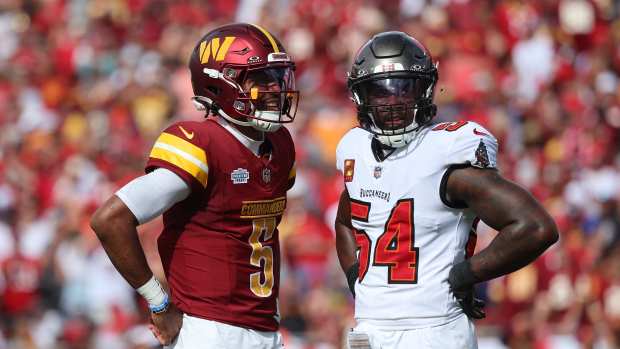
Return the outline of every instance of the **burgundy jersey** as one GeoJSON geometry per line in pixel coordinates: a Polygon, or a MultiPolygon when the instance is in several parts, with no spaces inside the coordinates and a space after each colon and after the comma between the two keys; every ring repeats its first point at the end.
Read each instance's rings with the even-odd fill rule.
{"type": "Polygon", "coordinates": [[[289,132],[283,127],[272,133],[265,133],[264,156],[258,157],[214,119],[201,122],[179,122],[166,129],[156,141],[146,167],[147,172],[159,167],[173,171],[191,186],[192,192],[188,198],[178,203],[164,213],[164,229],[158,240],[158,246],[173,301],[178,308],[189,315],[262,331],[276,331],[279,320],[277,301],[279,286],[280,252],[277,228],[286,205],[286,192],[295,180],[294,146],[289,132]]]}

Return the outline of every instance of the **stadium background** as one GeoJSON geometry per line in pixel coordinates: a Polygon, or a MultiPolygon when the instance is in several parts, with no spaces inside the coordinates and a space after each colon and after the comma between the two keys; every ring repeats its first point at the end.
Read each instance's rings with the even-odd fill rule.
{"type": "MultiPolygon", "coordinates": [[[[297,62],[297,83],[302,93],[301,108],[291,129],[297,145],[298,182],[291,193],[281,232],[284,256],[281,296],[282,328],[289,349],[338,348],[346,328],[352,326],[352,302],[336,260],[332,227],[336,201],[343,184],[334,167],[334,150],[340,136],[355,123],[355,112],[346,92],[345,73],[356,50],[374,33],[395,28],[412,34],[427,46],[439,62],[440,80],[436,93],[440,120],[470,119],[488,127],[500,141],[501,173],[528,188],[555,217],[562,239],[538,261],[515,274],[481,285],[480,290],[488,302],[487,319],[477,322],[481,348],[612,348],[620,346],[620,159],[618,155],[620,119],[620,3],[612,0],[478,1],[247,0],[243,1],[59,0],[33,1],[3,0],[0,7],[0,348],[149,348],[155,341],[144,325],[147,319],[144,304],[114,270],[88,225],[89,217],[104,198],[142,171],[149,148],[160,131],[173,120],[202,118],[192,107],[187,58],[199,37],[215,26],[235,21],[257,22],[277,35],[297,62]]],[[[157,220],[139,229],[152,266],[161,275],[153,242],[162,224],[157,220]]],[[[483,225],[479,230],[479,246],[485,246],[495,233],[483,225]]]]}

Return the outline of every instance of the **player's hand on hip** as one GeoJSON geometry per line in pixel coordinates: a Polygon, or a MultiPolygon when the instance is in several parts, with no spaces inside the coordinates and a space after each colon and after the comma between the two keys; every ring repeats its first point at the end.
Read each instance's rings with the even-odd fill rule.
{"type": "Polygon", "coordinates": [[[457,300],[464,312],[467,316],[473,319],[482,319],[486,317],[486,314],[484,310],[485,302],[475,297],[474,287],[472,287],[468,290],[462,291],[456,291],[452,290],[457,300]]]}
{"type": "Polygon", "coordinates": [[[148,326],[161,345],[168,345],[172,343],[177,336],[181,328],[183,320],[183,313],[171,302],[166,310],[160,313],[151,313],[151,326],[148,326]]]}
{"type": "Polygon", "coordinates": [[[475,297],[475,291],[474,286],[476,279],[471,270],[471,266],[468,260],[462,262],[455,265],[450,271],[448,277],[448,283],[452,292],[466,315],[473,319],[480,319],[485,318],[486,315],[484,310],[485,302],[475,297]]]}

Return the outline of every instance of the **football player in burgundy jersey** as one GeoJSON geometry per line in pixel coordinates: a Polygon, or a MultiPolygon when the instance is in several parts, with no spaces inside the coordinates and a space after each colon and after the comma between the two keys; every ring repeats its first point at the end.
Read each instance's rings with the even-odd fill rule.
{"type": "Polygon", "coordinates": [[[484,318],[483,304],[473,296],[473,285],[512,272],[530,263],[559,238],[556,227],[551,217],[532,196],[519,186],[503,178],[496,169],[497,140],[481,126],[473,122],[461,121],[430,125],[437,110],[432,99],[439,72],[430,54],[417,40],[402,32],[384,32],[376,35],[359,50],[349,73],[348,85],[358,109],[359,127],[348,132],[339,143],[337,150],[337,167],[343,173],[345,188],[341,196],[335,225],[338,256],[354,296],[357,327],[348,334],[350,348],[477,348],[472,319],[484,318]],[[487,248],[474,255],[476,225],[480,219],[499,233],[487,248]]]}
{"type": "Polygon", "coordinates": [[[176,348],[280,348],[282,339],[278,331],[279,319],[278,302],[280,255],[277,228],[286,205],[286,194],[295,181],[295,151],[291,136],[283,124],[292,122],[295,116],[298,98],[294,78],[295,65],[278,40],[264,28],[248,24],[231,24],[213,30],[200,39],[192,53],[189,64],[196,107],[216,116],[203,121],[187,121],[174,123],[163,131],[152,148],[145,169],[146,175],[137,178],[115,193],[92,217],[91,224],[114,265],[123,276],[147,301],[152,312],[152,331],[161,343],[176,348]],[[158,240],[158,247],[170,292],[164,291],[149,268],[136,234],[136,226],[163,214],[164,228],[158,240]]]}

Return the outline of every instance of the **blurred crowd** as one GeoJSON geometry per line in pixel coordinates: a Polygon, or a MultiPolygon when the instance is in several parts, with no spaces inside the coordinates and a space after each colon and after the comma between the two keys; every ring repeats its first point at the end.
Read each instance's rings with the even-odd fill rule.
{"type": "MultiPolygon", "coordinates": [[[[375,33],[386,30],[404,30],[425,44],[439,63],[440,82],[436,91],[439,121],[469,119],[488,127],[500,141],[500,171],[529,190],[547,207],[559,226],[561,240],[535,263],[517,272],[481,285],[478,290],[487,303],[487,318],[477,323],[480,348],[595,349],[620,348],[620,2],[612,0],[469,1],[465,0],[206,0],[106,0],[5,0],[0,2],[0,349],[79,348],[133,349],[157,346],[146,326],[149,317],[144,303],[116,272],[88,224],[91,213],[115,190],[142,172],[149,150],[160,131],[175,120],[204,118],[193,109],[187,59],[197,40],[214,26],[239,21],[258,23],[277,35],[297,63],[297,83],[302,95],[297,119],[290,127],[297,146],[298,181],[289,195],[288,209],[280,229],[283,257],[281,296],[282,329],[288,349],[340,348],[347,329],[353,325],[353,304],[336,259],[332,223],[343,180],[335,170],[335,147],[340,137],[356,123],[354,107],[347,94],[345,74],[357,49],[375,33]]],[[[140,227],[140,235],[152,269],[163,278],[155,244],[162,222],[157,220],[140,227]]],[[[479,229],[478,248],[483,248],[497,233],[482,225],[479,229]]]]}

